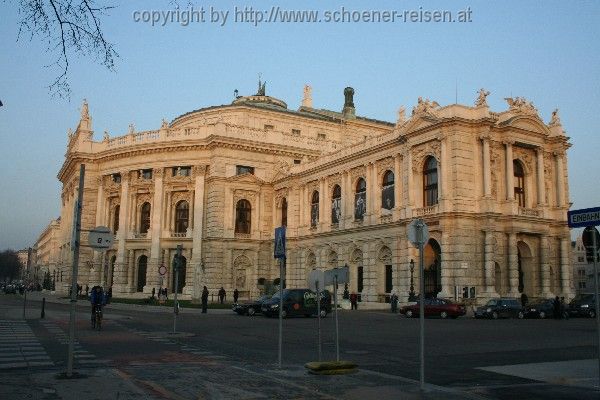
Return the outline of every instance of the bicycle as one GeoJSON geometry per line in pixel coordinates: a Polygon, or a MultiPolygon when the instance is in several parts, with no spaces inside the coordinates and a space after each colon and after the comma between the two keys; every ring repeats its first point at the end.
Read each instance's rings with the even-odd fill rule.
{"type": "Polygon", "coordinates": [[[102,328],[102,308],[99,304],[94,307],[94,313],[92,317],[92,329],[96,329],[101,330],[102,328]]]}

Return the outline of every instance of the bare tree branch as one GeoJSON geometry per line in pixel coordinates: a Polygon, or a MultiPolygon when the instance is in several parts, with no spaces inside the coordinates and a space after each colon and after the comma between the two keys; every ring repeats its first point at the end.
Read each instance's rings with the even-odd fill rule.
{"type": "Polygon", "coordinates": [[[115,60],[118,56],[113,44],[106,40],[101,24],[101,20],[114,6],[101,5],[102,1],[90,0],[18,0],[18,5],[20,18],[18,40],[25,31],[30,34],[29,41],[38,38],[47,43],[47,52],[56,54],[56,59],[51,65],[57,66],[61,72],[49,86],[51,94],[69,98],[70,94],[70,86],[68,80],[70,61],[72,57],[92,57],[96,62],[110,70],[114,70],[115,60]]]}

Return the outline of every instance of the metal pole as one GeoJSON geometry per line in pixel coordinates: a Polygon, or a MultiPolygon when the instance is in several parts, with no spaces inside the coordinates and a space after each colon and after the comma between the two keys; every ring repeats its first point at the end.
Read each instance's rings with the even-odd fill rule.
{"type": "Polygon", "coordinates": [[[280,259],[280,293],[279,316],[279,326],[278,349],[278,365],[281,370],[282,367],[282,330],[283,326],[282,321],[283,299],[283,277],[284,259],[282,256],[280,259]]]}
{"type": "Polygon", "coordinates": [[[182,245],[177,245],[177,249],[175,261],[174,265],[175,267],[175,276],[174,299],[174,318],[173,333],[176,333],[178,309],[177,299],[178,285],[178,277],[180,264],[180,260],[182,249],[182,245]]]}
{"type": "Polygon", "coordinates": [[[595,308],[597,328],[598,344],[598,350],[599,382],[600,380],[600,312],[599,292],[598,269],[597,263],[598,253],[597,242],[596,238],[597,232],[595,226],[592,231],[593,241],[593,259],[594,273],[595,295],[595,308]]]}
{"type": "Polygon", "coordinates": [[[85,165],[81,163],[80,168],[78,195],[78,197],[75,207],[75,213],[73,239],[72,245],[73,247],[73,258],[70,307],[69,335],[68,358],[66,377],[71,378],[73,373],[73,361],[75,330],[75,308],[77,300],[77,280],[80,244],[81,222],[81,213],[83,200],[85,165]]]}
{"type": "Polygon", "coordinates": [[[25,319],[26,317],[26,312],[27,292],[27,286],[29,274],[29,270],[31,261],[31,252],[32,250],[30,246],[28,249],[28,255],[26,269],[24,283],[25,288],[24,291],[24,296],[23,307],[22,318],[25,319]]]}
{"type": "Polygon", "coordinates": [[[321,336],[321,326],[320,305],[320,291],[319,282],[317,279],[316,284],[317,307],[318,327],[318,361],[321,361],[322,357],[321,336]]]}
{"type": "Polygon", "coordinates": [[[424,268],[423,233],[423,226],[421,221],[417,226],[417,239],[419,246],[419,264],[420,278],[419,276],[420,284],[420,305],[419,309],[420,325],[420,390],[423,392],[425,381],[424,374],[425,376],[424,344],[425,337],[424,332],[425,331],[424,316],[425,289],[424,282],[424,268]]]}
{"type": "Polygon", "coordinates": [[[336,341],[336,361],[340,362],[339,361],[339,331],[338,316],[337,295],[337,289],[338,285],[337,276],[336,274],[334,277],[334,305],[335,319],[336,341]]]}

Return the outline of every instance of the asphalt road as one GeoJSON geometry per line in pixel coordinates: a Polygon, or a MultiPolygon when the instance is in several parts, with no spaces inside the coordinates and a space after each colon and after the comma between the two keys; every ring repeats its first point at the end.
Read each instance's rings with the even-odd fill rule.
{"type": "MultiPolygon", "coordinates": [[[[595,320],[587,319],[553,320],[479,320],[460,318],[456,320],[427,319],[425,326],[425,382],[485,398],[506,399],[599,399],[600,393],[597,389],[597,341],[595,320]],[[582,375],[569,374],[582,365],[591,371],[582,375]]],[[[215,385],[230,379],[223,366],[238,367],[256,374],[264,381],[265,371],[275,369],[277,361],[278,320],[257,315],[253,317],[240,316],[225,310],[209,310],[208,314],[185,310],[177,317],[177,334],[173,334],[173,314],[166,312],[151,312],[139,309],[121,309],[116,305],[106,307],[104,326],[101,332],[90,330],[87,304],[79,304],[77,335],[82,362],[89,356],[90,365],[107,365],[119,367],[124,375],[157,391],[189,398],[183,379],[193,379],[190,371],[200,365],[207,374],[205,379],[215,385]]],[[[360,370],[368,373],[372,381],[397,377],[399,383],[419,381],[419,320],[385,312],[341,311],[339,315],[340,345],[340,358],[358,363],[360,370]]],[[[300,317],[284,320],[283,353],[284,370],[290,371],[290,383],[296,382],[304,363],[317,360],[317,319],[300,317]]],[[[68,305],[47,303],[46,320],[39,320],[38,302],[31,301],[29,324],[57,367],[64,366],[68,325],[68,305]]],[[[335,360],[335,344],[334,317],[330,315],[321,320],[323,360],[335,360]]],[[[17,309],[21,303],[17,297],[0,295],[0,306],[17,309]]],[[[336,398],[336,388],[329,388],[329,394],[336,398]]],[[[251,384],[246,379],[237,386],[251,384]]],[[[87,364],[77,363],[78,368],[85,368],[87,364]]]]}

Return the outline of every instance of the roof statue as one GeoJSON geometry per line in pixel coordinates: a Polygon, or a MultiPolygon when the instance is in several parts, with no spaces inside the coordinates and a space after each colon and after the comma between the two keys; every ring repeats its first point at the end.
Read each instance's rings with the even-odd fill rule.
{"type": "Polygon", "coordinates": [[[87,119],[89,119],[89,113],[88,104],[86,99],[83,99],[83,102],[81,112],[81,118],[82,120],[87,119]]]}
{"type": "Polygon", "coordinates": [[[130,125],[129,123],[128,134],[134,134],[135,132],[135,126],[132,122],[130,125]]]}
{"type": "Polygon", "coordinates": [[[261,80],[259,77],[258,87],[258,91],[256,95],[259,96],[266,96],[266,80],[265,82],[261,82],[261,80]]]}
{"type": "Polygon", "coordinates": [[[69,128],[67,132],[68,141],[69,140],[73,137],[73,132],[71,128],[69,128]]]}
{"type": "Polygon", "coordinates": [[[476,100],[475,101],[475,106],[478,107],[482,106],[487,107],[488,105],[486,99],[489,94],[490,96],[490,92],[485,90],[486,89],[482,88],[478,91],[478,96],[476,100]]]}
{"type": "Polygon", "coordinates": [[[402,125],[406,120],[405,112],[406,112],[405,108],[404,106],[400,106],[399,110],[398,108],[397,119],[397,125],[402,125]]]}
{"type": "Polygon", "coordinates": [[[532,115],[537,115],[538,111],[534,106],[533,102],[528,101],[522,97],[516,97],[514,98],[510,97],[505,99],[509,106],[509,111],[515,112],[532,115]]]}
{"type": "Polygon", "coordinates": [[[561,121],[559,115],[559,110],[557,107],[552,113],[550,122],[549,124],[550,126],[561,125],[561,121]]]}
{"type": "Polygon", "coordinates": [[[302,106],[305,107],[311,108],[313,107],[312,98],[312,88],[310,85],[306,84],[304,87],[303,93],[302,106]]]}
{"type": "Polygon", "coordinates": [[[166,119],[163,118],[161,122],[161,128],[159,129],[168,129],[169,125],[166,119]]]}
{"type": "Polygon", "coordinates": [[[103,136],[103,140],[104,142],[108,142],[110,137],[109,138],[109,134],[105,129],[103,136]]]}
{"type": "Polygon", "coordinates": [[[420,97],[419,96],[417,106],[413,107],[412,114],[413,115],[421,113],[425,113],[430,111],[435,108],[439,108],[439,104],[435,101],[430,101],[428,98],[424,99],[420,97]]]}

